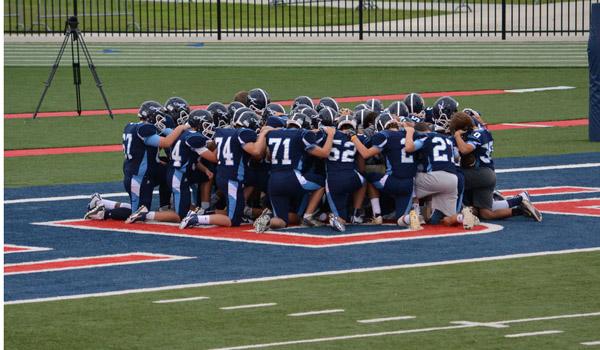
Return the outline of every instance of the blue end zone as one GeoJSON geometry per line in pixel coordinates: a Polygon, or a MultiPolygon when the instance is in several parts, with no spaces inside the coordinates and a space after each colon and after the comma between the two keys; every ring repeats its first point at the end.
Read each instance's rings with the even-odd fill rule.
{"type": "MultiPolygon", "coordinates": [[[[452,260],[578,248],[600,247],[600,235],[588,228],[598,227],[599,217],[568,216],[568,230],[564,215],[545,214],[543,223],[539,224],[522,217],[493,222],[506,228],[496,233],[355,245],[318,249],[150,235],[30,225],[34,222],[82,218],[88,199],[49,202],[39,202],[5,205],[5,243],[54,248],[50,251],[5,255],[5,264],[42,260],[136,252],[143,252],[198,257],[194,259],[164,262],[5,276],[5,300],[8,301],[185,284],[370,267],[452,260]]],[[[504,189],[568,185],[573,186],[600,187],[600,166],[580,169],[568,169],[498,174],[498,187],[504,189]]],[[[94,192],[123,192],[122,183],[104,183],[102,184],[42,187],[4,190],[6,200],[22,198],[90,194],[94,192]]],[[[589,153],[538,158],[520,158],[498,159],[497,164],[498,169],[600,162],[600,153],[589,153]]],[[[580,198],[599,198],[600,193],[545,196],[533,199],[539,201],[580,198]]]]}

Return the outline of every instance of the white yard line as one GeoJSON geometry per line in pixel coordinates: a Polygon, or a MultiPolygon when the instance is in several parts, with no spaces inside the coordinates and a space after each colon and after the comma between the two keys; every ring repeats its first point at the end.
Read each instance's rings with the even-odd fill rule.
{"type": "Polygon", "coordinates": [[[593,247],[591,248],[569,249],[565,250],[525,253],[488,257],[474,258],[412,264],[396,265],[354,269],[308,273],[286,275],[222,281],[176,285],[148,288],[133,289],[105,292],[73,295],[19,300],[5,301],[5,305],[31,303],[66,300],[119,295],[148,292],[215,286],[245,283],[263,282],[311,277],[341,275],[352,273],[357,273],[403,269],[451,265],[469,263],[507,260],[530,257],[559,255],[600,251],[600,247],[593,247]]]}
{"type": "Polygon", "coordinates": [[[186,302],[189,301],[203,300],[210,299],[210,297],[204,296],[200,296],[196,297],[192,297],[175,299],[169,299],[153,301],[153,303],[159,304],[168,303],[186,302]]]}
{"type": "Polygon", "coordinates": [[[600,339],[599,341],[595,341],[585,342],[579,343],[582,345],[589,346],[593,346],[600,345],[600,339]]]}
{"type": "Polygon", "coordinates": [[[308,316],[324,314],[339,313],[346,311],[343,309],[328,309],[326,310],[322,310],[314,311],[302,312],[289,314],[286,316],[297,317],[308,316]]]}
{"type": "MultiPolygon", "coordinates": [[[[498,169],[495,170],[496,173],[516,173],[521,172],[542,171],[551,170],[572,169],[587,168],[600,167],[600,163],[581,163],[577,164],[567,164],[546,166],[498,169]]],[[[84,194],[81,195],[49,197],[29,198],[6,200],[5,199],[4,204],[17,204],[37,202],[48,202],[72,200],[89,199],[91,194],[84,194]]],[[[126,197],[129,195],[125,192],[118,192],[114,193],[101,194],[103,198],[122,197],[126,197]]],[[[158,191],[154,191],[153,194],[158,194],[158,191]]]]}
{"type": "Polygon", "coordinates": [[[563,333],[563,331],[561,330],[549,330],[545,331],[541,331],[535,332],[524,333],[510,334],[504,336],[507,338],[514,338],[525,337],[534,336],[545,335],[563,333]]]}
{"type": "Polygon", "coordinates": [[[502,125],[511,126],[516,126],[534,128],[549,128],[554,126],[548,125],[531,124],[527,123],[502,123],[502,125]]]}
{"type": "Polygon", "coordinates": [[[277,303],[262,303],[258,304],[253,304],[241,305],[224,307],[220,307],[221,310],[231,310],[244,309],[253,308],[268,307],[277,305],[277,303]]]}
{"type": "Polygon", "coordinates": [[[575,87],[569,86],[555,86],[551,87],[531,88],[521,89],[517,89],[505,90],[506,92],[515,93],[537,92],[543,91],[560,90],[566,90],[575,89],[575,87]]]}
{"type": "Polygon", "coordinates": [[[373,319],[357,320],[358,323],[368,324],[373,323],[377,323],[390,321],[403,320],[415,319],[417,317],[413,316],[397,316],[395,317],[377,318],[373,319]]]}

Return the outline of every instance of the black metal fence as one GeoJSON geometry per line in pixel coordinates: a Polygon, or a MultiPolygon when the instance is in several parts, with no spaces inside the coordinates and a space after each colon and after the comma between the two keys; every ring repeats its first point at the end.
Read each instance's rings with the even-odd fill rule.
{"type": "Polygon", "coordinates": [[[66,19],[77,12],[82,32],[112,35],[148,35],[215,36],[219,39],[232,35],[257,36],[357,36],[361,39],[366,36],[499,36],[504,39],[511,36],[547,36],[586,35],[589,30],[589,17],[591,4],[599,0],[353,0],[4,0],[4,31],[8,34],[58,34],[64,32],[66,19]]]}

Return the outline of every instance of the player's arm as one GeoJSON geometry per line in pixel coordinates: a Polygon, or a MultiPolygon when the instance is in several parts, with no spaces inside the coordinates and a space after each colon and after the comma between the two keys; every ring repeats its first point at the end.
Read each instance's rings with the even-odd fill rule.
{"type": "Polygon", "coordinates": [[[176,127],[168,136],[164,137],[160,137],[159,147],[162,148],[167,148],[171,147],[174,142],[178,139],[182,132],[189,128],[189,125],[185,124],[186,125],[181,125],[176,127]]]}
{"type": "Polygon", "coordinates": [[[454,137],[456,142],[457,147],[461,154],[465,155],[470,153],[474,151],[475,149],[475,145],[465,142],[462,137],[466,132],[465,130],[458,130],[454,133],[454,137]]]}
{"type": "Polygon", "coordinates": [[[387,143],[387,139],[381,134],[377,134],[373,136],[374,140],[372,147],[368,148],[363,144],[358,136],[354,134],[351,138],[351,141],[354,143],[359,154],[362,158],[367,159],[372,157],[380,153],[381,153],[381,149],[385,146],[385,143],[387,143]]]}
{"type": "MultiPolygon", "coordinates": [[[[405,151],[409,153],[415,152],[417,150],[417,146],[415,145],[414,136],[414,131],[415,131],[413,127],[405,124],[404,128],[406,132],[406,136],[405,151]]],[[[421,142],[419,148],[423,147],[422,146],[422,143],[421,142]]]]}
{"type": "Polygon", "coordinates": [[[315,157],[322,158],[328,158],[333,144],[333,140],[336,129],[332,127],[326,127],[327,137],[323,146],[321,147],[316,145],[308,150],[309,154],[315,157]]]}
{"type": "Polygon", "coordinates": [[[264,126],[261,130],[256,141],[254,142],[248,142],[243,144],[242,149],[256,159],[261,159],[264,157],[264,153],[266,148],[266,136],[273,128],[268,126],[264,126]]]}

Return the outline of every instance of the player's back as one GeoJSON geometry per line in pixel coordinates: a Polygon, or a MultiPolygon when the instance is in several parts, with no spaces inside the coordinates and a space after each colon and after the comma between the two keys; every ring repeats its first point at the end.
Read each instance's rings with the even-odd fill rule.
{"type": "Polygon", "coordinates": [[[399,178],[411,178],[415,176],[417,168],[414,155],[405,151],[406,137],[406,132],[403,130],[384,130],[374,135],[371,143],[381,149],[386,163],[386,173],[399,178]]]}
{"type": "Polygon", "coordinates": [[[425,172],[440,171],[445,171],[455,173],[456,171],[455,163],[453,162],[454,156],[454,148],[452,139],[448,136],[434,132],[430,132],[432,133],[420,134],[414,137],[424,144],[420,151],[424,155],[423,159],[425,163],[425,168],[423,169],[425,172]]]}
{"type": "Polygon", "coordinates": [[[124,166],[124,171],[125,175],[133,176],[142,175],[154,169],[158,162],[158,145],[152,146],[146,144],[145,140],[154,136],[158,137],[156,128],[154,125],[142,122],[130,123],[125,126],[122,137],[123,149],[125,155],[124,166]]]}
{"type": "Polygon", "coordinates": [[[271,168],[272,172],[291,170],[302,170],[305,151],[314,146],[314,133],[308,131],[303,129],[287,128],[270,131],[267,137],[267,145],[269,149],[271,168]]]}
{"type": "Polygon", "coordinates": [[[473,152],[476,158],[476,167],[486,167],[494,169],[494,163],[492,158],[493,148],[493,138],[491,133],[487,129],[482,128],[476,129],[470,132],[467,137],[467,142],[475,147],[475,149],[473,152]]]}
{"type": "MultiPolygon", "coordinates": [[[[356,147],[350,139],[349,135],[337,129],[334,135],[332,147],[329,156],[326,161],[326,169],[328,173],[337,172],[350,171],[356,169],[355,157],[356,155],[356,147]]],[[[364,138],[362,136],[360,140],[364,142],[364,138]]]]}
{"type": "Polygon", "coordinates": [[[236,179],[240,181],[244,179],[244,164],[247,163],[249,157],[243,149],[245,143],[256,141],[256,132],[249,129],[239,128],[218,128],[215,133],[214,139],[217,146],[217,157],[218,161],[217,170],[218,176],[230,179],[236,179]]]}
{"type": "Polygon", "coordinates": [[[191,168],[191,164],[197,163],[198,155],[197,151],[200,151],[206,147],[207,138],[197,131],[189,130],[185,130],[179,137],[172,147],[170,158],[171,158],[170,165],[174,168],[176,168],[184,172],[191,168]]]}

